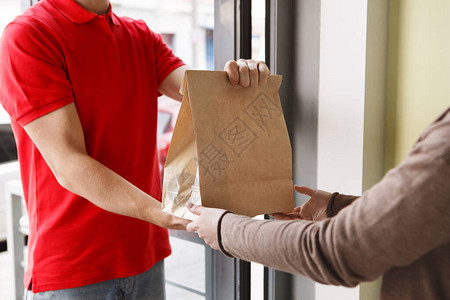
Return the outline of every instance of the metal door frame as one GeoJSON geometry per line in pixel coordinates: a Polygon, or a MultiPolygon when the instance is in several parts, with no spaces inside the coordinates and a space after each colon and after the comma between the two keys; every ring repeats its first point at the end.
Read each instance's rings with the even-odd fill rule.
{"type": "MultiPolygon", "coordinates": [[[[280,89],[280,95],[288,129],[292,140],[294,137],[293,132],[294,126],[290,109],[294,104],[292,85],[294,74],[292,69],[293,51],[293,26],[294,14],[293,10],[294,0],[266,0],[266,33],[265,38],[266,42],[265,49],[266,63],[270,68],[272,74],[283,74],[283,83],[280,89]]],[[[231,59],[250,58],[252,50],[251,9],[251,0],[215,0],[214,56],[215,70],[222,70],[226,62],[231,59]]],[[[250,263],[237,259],[226,258],[219,252],[212,252],[214,293],[214,300],[251,300],[250,282],[251,274],[250,263]]],[[[264,300],[284,300],[292,298],[293,284],[293,275],[264,267],[264,300]]]]}
{"type": "MultiPolygon", "coordinates": [[[[216,70],[223,70],[225,63],[229,60],[235,60],[241,58],[251,58],[252,45],[251,18],[251,0],[215,0],[214,37],[214,64],[216,70]]],[[[250,263],[242,260],[226,257],[218,251],[211,250],[207,256],[210,263],[212,264],[210,270],[212,277],[212,298],[207,299],[222,300],[250,300],[250,263]]]]}

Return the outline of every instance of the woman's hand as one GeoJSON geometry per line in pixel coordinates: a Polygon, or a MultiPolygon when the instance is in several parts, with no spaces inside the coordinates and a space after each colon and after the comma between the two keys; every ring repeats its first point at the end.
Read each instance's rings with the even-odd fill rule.
{"type": "Polygon", "coordinates": [[[293,211],[289,212],[285,212],[270,214],[274,217],[281,220],[289,220],[302,219],[307,220],[318,221],[322,220],[326,218],[326,210],[330,199],[332,194],[328,192],[322,190],[314,189],[304,186],[297,186],[297,184],[294,188],[299,193],[307,195],[311,197],[308,201],[300,206],[296,207],[293,211]]]}
{"type": "Polygon", "coordinates": [[[192,203],[188,203],[188,209],[194,214],[199,216],[197,219],[188,224],[186,228],[188,232],[196,232],[200,238],[201,238],[212,248],[219,251],[219,247],[217,233],[217,228],[218,222],[220,218],[225,212],[223,209],[207,208],[200,205],[193,205],[192,203]]]}

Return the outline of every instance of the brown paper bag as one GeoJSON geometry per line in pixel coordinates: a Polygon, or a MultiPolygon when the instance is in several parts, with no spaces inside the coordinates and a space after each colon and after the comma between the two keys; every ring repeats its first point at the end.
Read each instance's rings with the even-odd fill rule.
{"type": "Polygon", "coordinates": [[[251,216],[268,213],[293,210],[292,152],[278,93],[282,76],[270,76],[266,86],[252,88],[232,87],[225,71],[187,71],[180,91],[184,96],[169,149],[164,172],[163,201],[163,210],[175,215],[193,219],[192,215],[185,207],[187,201],[209,207],[222,208],[240,214],[251,216]]]}

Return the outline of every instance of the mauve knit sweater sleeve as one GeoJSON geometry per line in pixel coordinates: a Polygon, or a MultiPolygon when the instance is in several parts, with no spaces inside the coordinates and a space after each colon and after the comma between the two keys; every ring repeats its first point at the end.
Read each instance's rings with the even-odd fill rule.
{"type": "Polygon", "coordinates": [[[427,129],[406,158],[398,167],[390,171],[381,181],[366,192],[356,201],[342,210],[334,217],[318,222],[304,221],[254,220],[247,217],[230,214],[224,215],[221,225],[221,236],[223,248],[232,255],[248,261],[255,261],[274,268],[307,276],[318,282],[337,285],[354,286],[363,281],[373,280],[393,267],[399,267],[408,265],[431,250],[450,242],[450,114],[446,114],[427,129]]]}

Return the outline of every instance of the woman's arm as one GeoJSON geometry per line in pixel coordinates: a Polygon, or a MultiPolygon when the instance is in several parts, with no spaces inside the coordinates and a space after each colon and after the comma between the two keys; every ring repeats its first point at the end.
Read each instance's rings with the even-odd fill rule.
{"type": "Polygon", "coordinates": [[[329,200],[327,204],[326,211],[326,216],[329,217],[333,217],[337,215],[339,211],[340,211],[344,208],[352,204],[355,200],[359,198],[359,196],[354,196],[341,194],[337,193],[333,193],[329,200]]]}
{"type": "Polygon", "coordinates": [[[220,210],[194,206],[191,210],[201,216],[186,227],[190,231],[196,231],[209,245],[220,247],[227,253],[245,260],[258,262],[285,271],[304,275],[322,283],[349,286],[354,286],[363,281],[373,280],[391,268],[408,265],[431,250],[450,242],[450,185],[448,181],[450,177],[450,114],[442,120],[434,124],[422,141],[416,144],[402,164],[387,174],[379,183],[363,194],[361,198],[332,218],[328,218],[319,222],[300,220],[291,221],[267,220],[254,220],[247,217],[234,215],[220,210]],[[211,229],[220,229],[219,233],[211,234],[211,229]],[[217,221],[223,216],[221,223],[217,221]]]}

